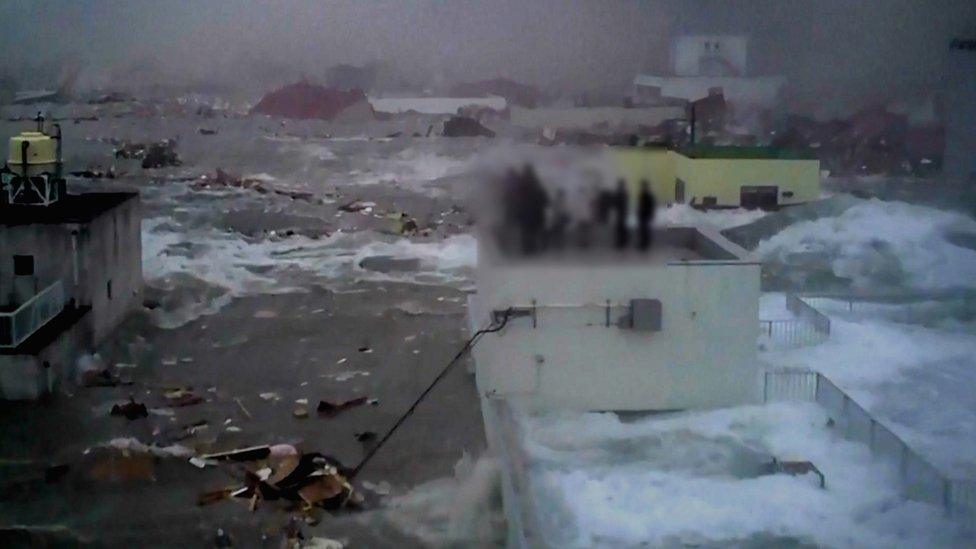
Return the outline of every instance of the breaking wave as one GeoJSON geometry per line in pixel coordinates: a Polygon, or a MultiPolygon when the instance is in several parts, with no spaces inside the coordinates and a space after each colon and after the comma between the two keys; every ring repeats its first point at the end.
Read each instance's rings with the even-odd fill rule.
{"type": "Polygon", "coordinates": [[[167,306],[155,316],[158,324],[164,327],[176,327],[206,314],[213,314],[235,297],[250,295],[304,291],[311,284],[332,284],[365,280],[384,280],[414,283],[462,284],[470,279],[470,272],[476,261],[476,241],[471,235],[456,235],[440,241],[418,242],[403,238],[388,240],[374,232],[339,233],[316,239],[298,235],[286,238],[247,238],[235,233],[209,228],[185,228],[170,218],[154,218],[143,221],[143,265],[146,282],[152,288],[168,292],[179,289],[181,298],[167,306]],[[394,272],[380,272],[362,268],[361,262],[370,256],[415,261],[411,268],[394,272]]]}

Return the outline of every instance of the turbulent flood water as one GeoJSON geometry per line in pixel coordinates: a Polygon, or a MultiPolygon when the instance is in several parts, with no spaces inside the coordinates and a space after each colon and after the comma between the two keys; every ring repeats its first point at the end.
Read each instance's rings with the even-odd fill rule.
{"type": "MultiPolygon", "coordinates": [[[[197,469],[175,456],[259,444],[287,443],[332,455],[351,467],[366,453],[357,432],[383,432],[454,354],[464,340],[464,290],[470,287],[476,252],[465,196],[470,162],[487,140],[401,137],[426,128],[428,121],[380,122],[348,126],[247,117],[154,116],[148,119],[102,112],[98,120],[69,121],[90,106],[64,106],[49,113],[62,120],[67,170],[115,170],[115,179],[69,178],[69,191],[137,189],[142,201],[142,252],[147,305],[106,342],[94,361],[123,373],[131,386],[68,389],[72,394],[39,404],[3,404],[0,442],[13,485],[0,498],[0,513],[9,521],[68,539],[96,540],[102,545],[202,545],[221,527],[241,546],[277,545],[291,512],[270,503],[252,513],[233,502],[198,508],[198,493],[237,482],[225,473],[197,469]],[[147,474],[119,482],[98,478],[104,447],[166,447],[147,474]],[[144,171],[137,160],[116,159],[112,151],[119,142],[150,142],[175,138],[181,165],[144,171]],[[349,398],[364,393],[379,403],[330,419],[292,417],[296,402],[349,398]],[[134,421],[108,416],[110,407],[131,397],[148,404],[150,417],[134,421]],[[207,396],[202,404],[169,410],[162,395],[176,386],[207,396]],[[69,467],[65,478],[54,484],[38,483],[37,472],[61,463],[69,467]],[[250,182],[250,189],[213,184],[217,168],[250,182]],[[401,213],[417,221],[419,234],[400,234],[401,213]],[[185,425],[204,425],[187,438],[185,425]]],[[[344,540],[354,545],[498,545],[503,539],[495,466],[483,460],[484,440],[472,377],[459,366],[363,473],[365,510],[303,522],[304,534],[344,540]]],[[[27,128],[30,122],[2,122],[5,136],[27,128]]]]}
{"type": "MultiPolygon", "coordinates": [[[[66,383],[68,393],[37,404],[0,404],[0,446],[9,482],[0,496],[0,516],[62,539],[98,540],[103,545],[208,545],[220,527],[240,546],[276,546],[295,510],[269,502],[252,512],[236,502],[197,507],[198,494],[239,482],[224,470],[194,468],[185,457],[214,450],[284,443],[333,456],[353,467],[368,451],[359,434],[386,431],[467,340],[465,307],[477,257],[472,227],[479,211],[465,199],[478,183],[472,172],[481,153],[525,139],[503,124],[496,139],[421,137],[435,118],[415,117],[355,124],[276,120],[264,117],[186,115],[138,117],[121,107],[94,111],[92,106],[72,105],[52,109],[64,128],[67,170],[115,171],[115,179],[71,177],[69,190],[126,189],[141,193],[144,306],[87,361],[117,370],[128,383],[117,387],[82,388],[66,383]],[[150,170],[112,153],[121,142],[150,142],[174,138],[182,165],[150,170]],[[295,409],[324,399],[343,400],[362,395],[377,401],[334,418],[301,417],[295,409]],[[116,469],[119,453],[144,453],[148,446],[155,455],[150,466],[107,480],[101,472],[116,469]],[[149,417],[133,421],[108,415],[111,407],[132,397],[148,405],[149,417]],[[168,408],[164,395],[176,387],[205,396],[200,405],[168,408]],[[42,473],[53,465],[65,473],[49,483],[42,473]],[[403,219],[414,219],[420,231],[403,233],[403,219]],[[223,184],[217,169],[247,183],[223,184]]],[[[836,192],[825,201],[772,214],[740,210],[702,212],[678,205],[662,211],[659,220],[671,224],[710,223],[757,253],[775,289],[913,292],[970,292],[976,288],[976,223],[966,206],[939,210],[917,190],[890,200],[836,192]]],[[[353,546],[501,546],[505,538],[496,462],[486,458],[481,414],[472,376],[463,366],[455,369],[356,480],[366,497],[362,512],[312,515],[302,522],[303,534],[342,540],[353,546]]],[[[824,306],[841,332],[827,344],[801,351],[764,351],[761,358],[776,365],[802,365],[826,372],[942,467],[967,473],[973,470],[973,405],[956,386],[972,377],[975,340],[969,301],[957,306],[940,302],[909,318],[899,309],[866,309],[847,315],[824,306]],[[934,413],[912,392],[920,388],[945,399],[934,413]]],[[[774,546],[764,531],[782,523],[724,524],[683,538],[696,524],[674,524],[665,536],[646,530],[642,505],[658,506],[687,487],[642,471],[604,471],[601,478],[577,477],[574,463],[543,470],[543,495],[556,493],[588,521],[556,517],[567,540],[606,540],[627,527],[626,543],[667,545],[676,540],[752,539],[745,546],[774,546]],[[634,504],[617,501],[617,517],[589,513],[594,501],[611,500],[622,490],[634,504]],[[641,484],[660,489],[657,495],[627,492],[641,484]],[[576,482],[586,482],[590,491],[579,497],[576,482]]],[[[587,417],[557,426],[567,440],[548,441],[560,447],[586,433],[593,445],[584,449],[597,465],[620,445],[601,422],[587,417]]],[[[5,136],[27,128],[28,121],[1,121],[5,136]]]]}

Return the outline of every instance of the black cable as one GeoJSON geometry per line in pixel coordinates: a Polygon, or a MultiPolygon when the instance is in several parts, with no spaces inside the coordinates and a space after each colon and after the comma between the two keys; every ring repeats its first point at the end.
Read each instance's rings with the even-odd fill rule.
{"type": "Polygon", "coordinates": [[[353,479],[369,461],[413,412],[422,401],[447,374],[450,370],[477,342],[483,335],[500,331],[505,327],[513,311],[513,307],[505,310],[501,320],[497,325],[491,325],[474,333],[462,347],[454,357],[442,370],[406,411],[380,440],[377,444],[373,446],[347,477],[353,479]]]}

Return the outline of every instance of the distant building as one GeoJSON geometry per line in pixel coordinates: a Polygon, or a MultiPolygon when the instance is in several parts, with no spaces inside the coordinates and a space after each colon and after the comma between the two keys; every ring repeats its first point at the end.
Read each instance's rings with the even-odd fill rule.
{"type": "Polygon", "coordinates": [[[251,109],[251,113],[296,119],[321,119],[333,121],[362,121],[374,118],[374,112],[365,95],[360,89],[341,90],[319,86],[303,80],[283,87],[268,93],[251,109]]]}
{"type": "Polygon", "coordinates": [[[659,202],[666,204],[684,203],[703,208],[734,208],[738,207],[771,209],[817,200],[820,195],[820,164],[818,160],[770,147],[695,147],[673,150],[660,147],[613,148],[613,154],[619,175],[624,178],[632,189],[637,189],[642,180],[647,180],[659,202]]]}
{"type": "Polygon", "coordinates": [[[750,76],[747,61],[747,39],[742,36],[720,35],[691,35],[677,37],[672,44],[671,59],[671,73],[666,75],[637,75],[634,80],[634,103],[639,104],[659,104],[673,99],[694,101],[719,92],[734,104],[769,106],[773,105],[785,81],[782,76],[750,76]]]}
{"type": "Polygon", "coordinates": [[[947,83],[945,92],[946,138],[943,165],[944,174],[954,178],[965,179],[976,178],[976,37],[967,39],[954,39],[950,44],[947,83]]]}
{"type": "Polygon", "coordinates": [[[60,129],[54,137],[44,134],[39,120],[39,131],[23,133],[11,139],[11,155],[0,180],[0,400],[32,399],[54,391],[63,381],[75,378],[75,366],[80,355],[89,352],[142,301],[140,207],[137,193],[112,193],[66,194],[61,170],[60,129]]]}
{"type": "Polygon", "coordinates": [[[496,96],[487,97],[408,97],[370,98],[369,101],[375,112],[387,114],[406,114],[411,113],[437,115],[458,114],[459,110],[473,107],[490,109],[500,112],[505,111],[508,103],[504,97],[496,96]]]}

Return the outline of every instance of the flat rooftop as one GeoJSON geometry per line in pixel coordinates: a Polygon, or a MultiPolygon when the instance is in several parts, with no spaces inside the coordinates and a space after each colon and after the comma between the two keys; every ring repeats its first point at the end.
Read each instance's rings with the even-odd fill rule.
{"type": "Polygon", "coordinates": [[[11,226],[37,224],[87,223],[127,201],[138,198],[138,193],[132,192],[106,192],[97,193],[69,194],[51,206],[0,205],[0,226],[11,226]]]}
{"type": "Polygon", "coordinates": [[[719,159],[784,160],[816,160],[815,156],[809,151],[768,146],[691,146],[675,149],[678,153],[693,159],[719,159]]]}
{"type": "Polygon", "coordinates": [[[580,264],[666,264],[686,262],[732,262],[755,263],[749,252],[730,241],[710,226],[666,226],[654,228],[653,243],[649,249],[641,250],[636,247],[636,234],[631,233],[629,245],[623,249],[615,248],[609,228],[602,228],[602,233],[598,234],[590,246],[582,248],[569,243],[558,249],[546,249],[530,254],[506,253],[497,249],[489,250],[488,254],[499,258],[506,263],[535,264],[559,264],[563,265],[580,264]]]}

